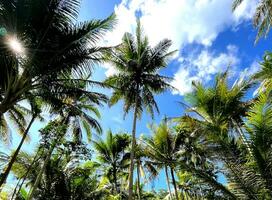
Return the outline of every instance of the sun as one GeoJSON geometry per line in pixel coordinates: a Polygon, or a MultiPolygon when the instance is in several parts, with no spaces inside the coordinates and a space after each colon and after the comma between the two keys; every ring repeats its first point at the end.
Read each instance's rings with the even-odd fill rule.
{"type": "Polygon", "coordinates": [[[24,48],[22,44],[17,38],[18,37],[10,37],[7,39],[7,43],[10,48],[14,53],[19,54],[23,54],[24,52],[24,48]]]}

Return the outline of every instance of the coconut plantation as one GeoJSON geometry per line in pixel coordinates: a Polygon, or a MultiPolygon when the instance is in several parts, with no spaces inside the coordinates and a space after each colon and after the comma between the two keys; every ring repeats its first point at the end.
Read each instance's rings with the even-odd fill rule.
{"type": "Polygon", "coordinates": [[[0,200],[272,200],[272,51],[271,46],[272,4],[271,0],[0,0],[0,200]]]}

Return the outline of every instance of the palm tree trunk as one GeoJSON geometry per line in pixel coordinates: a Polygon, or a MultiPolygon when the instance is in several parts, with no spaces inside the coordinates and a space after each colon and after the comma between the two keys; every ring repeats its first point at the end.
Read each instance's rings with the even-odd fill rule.
{"type": "Polygon", "coordinates": [[[136,127],[137,117],[138,101],[138,97],[136,96],[135,102],[135,106],[133,122],[132,135],[132,142],[130,158],[129,178],[129,187],[128,194],[129,192],[128,200],[132,200],[133,198],[133,180],[134,162],[134,154],[136,143],[136,127]]]}
{"type": "Polygon", "coordinates": [[[117,194],[118,194],[118,190],[117,177],[116,170],[117,172],[116,167],[116,165],[113,166],[113,171],[114,185],[114,189],[116,193],[117,194]]]}
{"type": "Polygon", "coordinates": [[[140,183],[140,162],[141,161],[137,160],[137,187],[138,199],[141,200],[141,191],[139,190],[141,190],[140,186],[141,188],[140,183]]]}
{"type": "Polygon", "coordinates": [[[24,177],[18,181],[15,188],[14,189],[13,196],[12,194],[11,200],[13,200],[15,196],[17,196],[21,189],[27,177],[27,176],[31,169],[33,169],[33,164],[34,166],[35,162],[39,160],[38,154],[39,150],[38,150],[34,158],[33,159],[33,160],[28,168],[28,169],[24,175],[24,177]],[[20,180],[22,180],[21,182],[20,184],[20,180]]]}
{"type": "Polygon", "coordinates": [[[246,137],[244,133],[236,121],[232,119],[232,122],[237,131],[242,139],[243,143],[246,145],[246,148],[251,157],[253,157],[253,153],[248,141],[246,138],[246,137]]]}
{"type": "MultiPolygon", "coordinates": [[[[30,191],[28,195],[27,200],[31,200],[32,199],[39,184],[41,180],[43,172],[44,172],[47,165],[50,159],[54,149],[58,143],[61,138],[65,136],[66,131],[64,131],[64,133],[58,136],[52,144],[49,150],[48,149],[48,153],[41,169],[35,181],[33,186],[30,191]]],[[[67,124],[69,121],[69,117],[66,117],[62,119],[60,123],[61,124],[67,125],[67,124]]]]}
{"type": "Polygon", "coordinates": [[[9,162],[7,167],[3,173],[1,175],[0,184],[0,188],[2,188],[2,186],[5,182],[9,174],[14,163],[15,162],[18,155],[23,144],[32,125],[36,117],[36,115],[33,115],[31,120],[28,125],[27,129],[25,130],[22,138],[16,150],[12,156],[11,160],[9,162]]]}
{"type": "Polygon", "coordinates": [[[47,165],[51,157],[53,151],[57,143],[57,141],[54,141],[54,142],[48,152],[46,158],[40,171],[39,172],[39,173],[35,181],[33,186],[30,191],[28,195],[27,200],[31,200],[33,198],[33,194],[34,195],[37,188],[41,180],[43,172],[44,172],[47,165]]]}
{"type": "Polygon", "coordinates": [[[171,191],[169,178],[167,166],[165,166],[165,172],[167,181],[168,191],[170,196],[170,200],[172,200],[173,199],[171,191]]]}
{"type": "Polygon", "coordinates": [[[179,200],[177,188],[174,174],[174,171],[172,167],[170,167],[170,170],[173,184],[175,192],[176,200],[179,200]]]}

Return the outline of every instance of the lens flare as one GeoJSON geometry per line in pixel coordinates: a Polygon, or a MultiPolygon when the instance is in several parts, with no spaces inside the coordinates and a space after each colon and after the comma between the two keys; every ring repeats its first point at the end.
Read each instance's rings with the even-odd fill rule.
{"type": "Polygon", "coordinates": [[[14,53],[18,54],[22,54],[24,53],[24,49],[22,45],[19,40],[15,37],[12,37],[8,38],[8,39],[7,43],[10,48],[14,53]]]}

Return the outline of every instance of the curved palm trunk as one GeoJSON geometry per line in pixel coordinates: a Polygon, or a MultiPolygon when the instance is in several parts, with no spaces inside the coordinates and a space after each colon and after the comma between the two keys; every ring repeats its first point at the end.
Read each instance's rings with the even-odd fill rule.
{"type": "Polygon", "coordinates": [[[32,125],[36,117],[36,115],[33,115],[31,120],[29,124],[28,125],[27,129],[25,130],[22,138],[16,150],[12,156],[11,160],[9,162],[7,167],[3,173],[1,175],[0,183],[0,187],[1,189],[6,180],[17,157],[26,138],[30,128],[31,128],[32,125]]]}
{"type": "Polygon", "coordinates": [[[174,171],[172,167],[170,167],[170,170],[173,184],[175,192],[176,200],[179,200],[177,188],[174,174],[174,171]]]}
{"type": "Polygon", "coordinates": [[[30,191],[28,195],[27,200],[31,200],[32,199],[39,184],[41,180],[43,172],[44,172],[47,165],[51,157],[53,151],[57,143],[57,141],[55,141],[52,145],[48,152],[48,153],[41,169],[39,172],[39,173],[35,181],[33,186],[30,191]]]}
{"type": "Polygon", "coordinates": [[[165,173],[167,181],[168,191],[170,196],[170,200],[172,200],[173,199],[171,191],[169,178],[167,166],[165,166],[165,173]]]}
{"type": "Polygon", "coordinates": [[[137,187],[138,199],[141,200],[141,193],[140,188],[141,190],[140,186],[141,188],[140,183],[140,162],[141,161],[137,160],[137,187]]]}
{"type": "Polygon", "coordinates": [[[136,127],[137,117],[138,101],[138,97],[136,97],[135,104],[134,116],[133,121],[132,138],[132,142],[130,158],[129,176],[129,183],[128,194],[129,192],[128,200],[132,200],[133,198],[133,180],[134,162],[134,154],[136,143],[136,127]]]}

